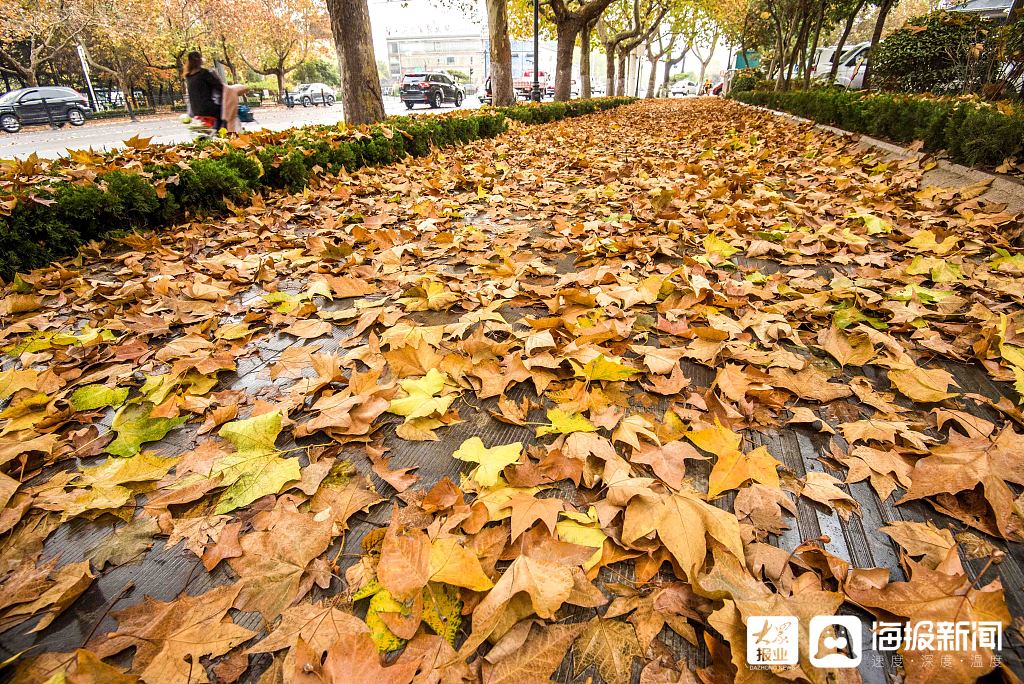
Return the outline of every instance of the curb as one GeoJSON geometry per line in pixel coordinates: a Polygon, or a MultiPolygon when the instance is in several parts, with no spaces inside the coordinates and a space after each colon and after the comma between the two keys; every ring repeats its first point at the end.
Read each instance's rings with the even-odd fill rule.
{"type": "MultiPolygon", "coordinates": [[[[992,173],[934,157],[936,167],[963,179],[965,186],[988,182],[990,189],[1005,193],[1012,199],[1016,199],[1017,211],[1024,211],[1024,194],[1024,181],[1005,175],[992,173]]],[[[909,159],[923,157],[922,153],[913,151],[901,146],[865,135],[823,124],[779,110],[744,103],[732,100],[743,106],[773,114],[800,123],[809,124],[816,128],[858,143],[909,159]]]]}

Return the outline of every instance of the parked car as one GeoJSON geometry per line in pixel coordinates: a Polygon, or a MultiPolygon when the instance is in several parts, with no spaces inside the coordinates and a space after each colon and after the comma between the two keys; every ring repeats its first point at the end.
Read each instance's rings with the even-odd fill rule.
{"type": "Polygon", "coordinates": [[[330,86],[323,83],[309,83],[302,84],[294,91],[286,94],[285,99],[285,104],[289,107],[294,107],[297,103],[305,107],[320,105],[331,106],[336,102],[336,91],[330,86]]]}
{"type": "Polygon", "coordinates": [[[829,75],[833,61],[838,55],[836,54],[837,50],[836,46],[816,48],[813,62],[811,66],[811,78],[819,80],[825,78],[829,75]]]}
{"type": "Polygon", "coordinates": [[[870,43],[865,42],[852,46],[844,51],[840,59],[835,81],[836,84],[849,89],[859,89],[863,87],[863,80],[870,49],[870,43]]]}
{"type": "Polygon", "coordinates": [[[60,128],[67,123],[77,126],[83,125],[91,112],[88,100],[85,96],[70,88],[45,86],[13,90],[0,97],[0,129],[10,133],[17,133],[24,125],[49,123],[60,128]]]}
{"type": "MultiPolygon", "coordinates": [[[[455,107],[460,107],[465,97],[465,93],[462,87],[458,84],[447,74],[436,72],[406,74],[403,78],[400,88],[400,98],[407,108],[411,109],[417,104],[426,104],[433,108],[438,108],[444,103],[454,103],[455,107]]],[[[487,97],[490,95],[488,79],[487,97]]]]}
{"type": "Polygon", "coordinates": [[[669,91],[670,97],[681,97],[691,95],[696,95],[698,92],[698,86],[694,81],[683,79],[672,84],[669,91]]]}

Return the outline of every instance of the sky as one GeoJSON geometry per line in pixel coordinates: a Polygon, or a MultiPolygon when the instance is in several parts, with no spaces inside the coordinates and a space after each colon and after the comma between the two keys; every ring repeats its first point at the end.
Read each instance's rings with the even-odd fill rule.
{"type": "MultiPolygon", "coordinates": [[[[486,16],[483,1],[470,0],[370,0],[369,5],[375,52],[378,59],[386,59],[386,40],[388,36],[430,35],[436,37],[453,34],[486,33],[486,16]],[[467,11],[453,8],[466,6],[467,11]]],[[[725,68],[728,56],[726,47],[719,46],[708,69],[708,74],[716,74],[725,68]]],[[[691,52],[686,59],[686,70],[696,73],[700,68],[696,58],[691,52]]],[[[646,69],[641,78],[643,90],[646,84],[647,74],[646,69]]],[[[664,70],[659,65],[659,74],[664,70]]]]}

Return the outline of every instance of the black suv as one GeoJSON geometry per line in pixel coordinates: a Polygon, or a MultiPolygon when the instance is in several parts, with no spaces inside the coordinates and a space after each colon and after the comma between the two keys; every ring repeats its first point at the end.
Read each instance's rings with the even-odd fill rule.
{"type": "Polygon", "coordinates": [[[455,107],[460,107],[465,97],[464,90],[449,75],[441,73],[416,73],[404,75],[400,88],[400,97],[408,109],[412,109],[415,104],[427,104],[433,108],[438,108],[444,103],[454,103],[455,107]]]}
{"type": "Polygon", "coordinates": [[[23,125],[49,123],[57,128],[69,123],[74,126],[82,126],[91,112],[88,100],[85,96],[70,88],[60,87],[35,87],[13,90],[0,97],[0,129],[9,133],[17,133],[23,125]]]}

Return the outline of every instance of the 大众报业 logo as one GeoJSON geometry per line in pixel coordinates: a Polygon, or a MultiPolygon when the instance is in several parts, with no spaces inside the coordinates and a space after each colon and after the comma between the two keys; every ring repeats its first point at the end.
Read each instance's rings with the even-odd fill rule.
{"type": "Polygon", "coordinates": [[[798,661],[799,652],[798,645],[799,635],[797,618],[793,616],[751,616],[747,621],[747,664],[764,666],[785,665],[795,665],[798,661]]]}

